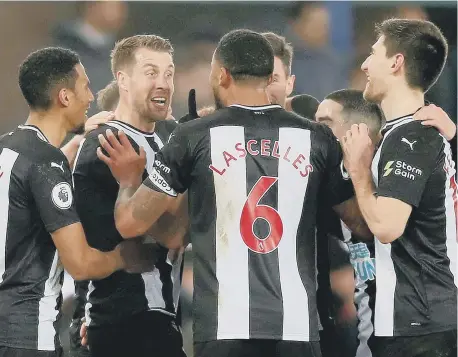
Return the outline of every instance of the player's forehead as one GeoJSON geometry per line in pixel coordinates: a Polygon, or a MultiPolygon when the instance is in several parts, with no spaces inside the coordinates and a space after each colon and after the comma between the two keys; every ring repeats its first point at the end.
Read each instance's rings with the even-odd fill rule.
{"type": "Polygon", "coordinates": [[[76,80],[80,82],[85,82],[83,83],[89,82],[89,79],[85,70],[84,66],[80,63],[79,63],[75,65],[75,69],[77,74],[77,76],[76,80]]]}
{"type": "Polygon", "coordinates": [[[152,49],[146,48],[140,48],[135,51],[134,57],[135,61],[135,67],[140,68],[156,67],[161,68],[174,68],[173,58],[171,54],[167,52],[161,51],[156,51],[152,49]]]}
{"type": "Polygon", "coordinates": [[[384,53],[386,52],[385,45],[385,36],[383,35],[382,34],[372,46],[372,51],[375,53],[384,53]]]}
{"type": "Polygon", "coordinates": [[[216,51],[215,50],[212,56],[211,62],[211,66],[212,68],[217,67],[221,66],[220,65],[220,63],[217,57],[216,51]]]}
{"type": "Polygon", "coordinates": [[[318,120],[321,118],[325,118],[333,120],[337,120],[339,118],[342,111],[343,107],[342,105],[332,100],[328,99],[324,99],[319,105],[315,115],[316,119],[318,120]]]}

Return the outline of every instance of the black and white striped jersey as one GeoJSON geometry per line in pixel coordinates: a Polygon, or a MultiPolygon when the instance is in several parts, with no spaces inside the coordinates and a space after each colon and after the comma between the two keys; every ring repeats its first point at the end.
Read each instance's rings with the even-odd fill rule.
{"type": "Polygon", "coordinates": [[[358,345],[356,353],[356,357],[372,357],[372,352],[370,346],[370,341],[373,336],[374,330],[375,294],[376,290],[376,269],[374,241],[364,241],[352,234],[341,220],[342,231],[344,240],[347,244],[350,255],[350,261],[354,268],[355,274],[355,295],[354,299],[357,310],[358,326],[357,324],[358,334],[358,345]]]}
{"type": "MultiPolygon", "coordinates": [[[[145,149],[148,164],[144,174],[146,178],[151,172],[156,153],[167,141],[171,133],[176,128],[176,123],[171,121],[161,121],[156,123],[154,134],[143,132],[123,122],[117,121],[110,121],[90,133],[80,147],[75,164],[74,172],[75,198],[77,208],[89,243],[92,247],[104,251],[110,251],[123,240],[116,229],[114,219],[114,207],[117,197],[119,186],[106,164],[99,160],[96,154],[96,150],[100,145],[97,136],[109,129],[116,133],[120,130],[124,131],[135,148],[141,146],[145,149]]],[[[151,310],[157,310],[172,316],[176,314],[181,283],[182,253],[163,248],[162,254],[157,263],[154,271],[142,274],[131,274],[124,271],[118,271],[104,279],[90,282],[89,286],[88,301],[86,308],[86,315],[89,326],[98,326],[117,322],[138,313],[151,310]]]]}
{"type": "Polygon", "coordinates": [[[329,280],[329,272],[349,264],[353,266],[355,274],[355,292],[354,301],[356,306],[358,323],[355,327],[357,330],[356,353],[355,357],[372,357],[369,340],[373,337],[374,327],[373,323],[374,317],[376,282],[375,257],[374,242],[362,240],[352,233],[333,210],[322,205],[318,219],[317,238],[318,254],[317,258],[318,268],[318,307],[323,328],[334,328],[329,318],[334,318],[333,301],[329,280]],[[345,247],[337,247],[336,242],[342,243],[345,247]]]}
{"type": "Polygon", "coordinates": [[[403,201],[413,208],[405,230],[401,237],[389,244],[383,244],[375,239],[375,257],[377,273],[377,284],[375,306],[375,336],[405,336],[420,335],[457,329],[457,259],[456,255],[457,249],[457,188],[455,180],[455,164],[452,159],[449,143],[433,128],[427,128],[409,115],[387,123],[382,131],[383,139],[371,164],[378,197],[389,197],[403,201]]]}
{"type": "Polygon", "coordinates": [[[41,131],[36,126],[24,125],[0,138],[0,346],[27,349],[53,351],[59,344],[56,334],[55,325],[58,318],[61,301],[61,289],[63,280],[63,269],[50,233],[79,221],[73,202],[71,171],[66,158],[60,150],[49,143],[41,131]]]}
{"type": "Polygon", "coordinates": [[[220,110],[209,116],[186,123],[177,128],[157,157],[153,173],[143,183],[153,189],[171,195],[188,190],[190,222],[190,234],[194,255],[194,341],[234,339],[269,339],[299,341],[315,341],[319,340],[316,301],[316,253],[315,234],[317,203],[320,199],[332,206],[351,198],[353,194],[351,182],[343,179],[340,171],[341,153],[339,145],[329,128],[284,111],[280,106],[250,107],[235,105],[220,110]]]}

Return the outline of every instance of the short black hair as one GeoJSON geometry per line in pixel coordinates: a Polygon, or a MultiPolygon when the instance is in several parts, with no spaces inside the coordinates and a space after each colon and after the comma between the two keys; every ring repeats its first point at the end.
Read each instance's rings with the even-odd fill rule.
{"type": "Polygon", "coordinates": [[[274,66],[274,55],[272,47],[266,38],[259,33],[250,30],[238,29],[230,32],[222,37],[217,46],[215,53],[215,57],[229,72],[235,81],[250,79],[267,79],[272,75],[274,66]]]}
{"type": "Polygon", "coordinates": [[[287,76],[291,75],[291,71],[293,55],[293,48],[291,44],[287,42],[285,37],[276,34],[272,32],[261,33],[269,42],[274,52],[274,56],[279,58],[282,62],[285,68],[285,71],[287,76]]]}
{"type": "Polygon", "coordinates": [[[351,89],[342,89],[333,92],[326,96],[325,100],[331,100],[343,106],[342,112],[343,114],[343,119],[345,123],[349,122],[354,124],[365,123],[373,134],[378,133],[385,121],[383,114],[380,108],[377,104],[366,101],[363,96],[363,91],[351,89]]]}
{"type": "Polygon", "coordinates": [[[314,120],[316,113],[320,103],[316,98],[310,95],[307,94],[297,95],[291,98],[291,105],[292,111],[301,116],[309,119],[314,120]]]}
{"type": "Polygon", "coordinates": [[[76,81],[77,75],[75,67],[80,62],[80,58],[75,52],[68,49],[57,47],[50,47],[35,51],[28,55],[19,68],[19,85],[23,95],[30,108],[34,110],[48,110],[52,104],[51,92],[58,86],[66,87],[73,89],[76,81]]]}
{"type": "Polygon", "coordinates": [[[413,88],[419,88],[426,93],[437,80],[443,69],[448,55],[448,45],[444,36],[438,27],[431,22],[423,20],[403,19],[397,19],[393,18],[384,21],[376,26],[376,30],[378,37],[384,36],[384,44],[386,48],[386,56],[390,57],[398,53],[404,54],[405,60],[405,70],[407,83],[413,88]]]}

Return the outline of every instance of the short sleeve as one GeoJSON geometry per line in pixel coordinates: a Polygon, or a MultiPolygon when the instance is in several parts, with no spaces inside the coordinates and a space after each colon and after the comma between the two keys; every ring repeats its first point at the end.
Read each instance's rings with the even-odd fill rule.
{"type": "Polygon", "coordinates": [[[193,159],[188,139],[186,132],[183,128],[183,126],[179,126],[171,135],[167,143],[156,156],[152,171],[149,176],[144,182],[145,185],[154,190],[176,197],[178,193],[183,193],[190,187],[192,176],[193,159]]]}
{"type": "Polygon", "coordinates": [[[423,194],[426,183],[437,164],[440,151],[444,144],[444,140],[434,128],[427,128],[423,126],[418,122],[412,122],[392,130],[392,132],[388,131],[381,147],[380,158],[378,165],[378,180],[377,195],[383,197],[388,197],[398,199],[412,206],[417,207],[423,194]]]}
{"type": "Polygon", "coordinates": [[[29,184],[32,195],[35,201],[41,218],[48,232],[51,233],[61,228],[80,221],[79,219],[74,202],[71,173],[70,168],[66,159],[59,158],[54,160],[33,164],[29,176],[29,184]]]}

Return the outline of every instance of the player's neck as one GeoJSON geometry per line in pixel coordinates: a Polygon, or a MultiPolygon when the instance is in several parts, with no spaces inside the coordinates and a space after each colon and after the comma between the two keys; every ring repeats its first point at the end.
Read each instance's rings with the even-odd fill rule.
{"type": "Polygon", "coordinates": [[[385,97],[380,104],[382,110],[384,114],[386,121],[391,121],[396,119],[413,113],[417,111],[420,107],[424,106],[424,93],[419,90],[413,90],[406,86],[397,86],[392,89],[389,92],[385,97]]]}
{"type": "Polygon", "coordinates": [[[56,147],[60,147],[65,137],[68,133],[68,130],[65,119],[60,115],[56,113],[50,112],[41,112],[31,111],[29,115],[25,124],[30,125],[36,126],[44,135],[51,145],[56,147]]]}
{"type": "Polygon", "coordinates": [[[122,122],[126,123],[144,132],[148,132],[150,133],[154,132],[155,127],[155,123],[147,121],[142,117],[140,115],[137,111],[134,110],[129,106],[122,103],[120,101],[115,111],[115,119],[122,122]]]}
{"type": "Polygon", "coordinates": [[[238,85],[230,92],[226,102],[226,106],[228,106],[236,104],[246,106],[261,106],[270,105],[271,103],[267,94],[264,88],[253,88],[252,86],[248,86],[238,85]]]}

